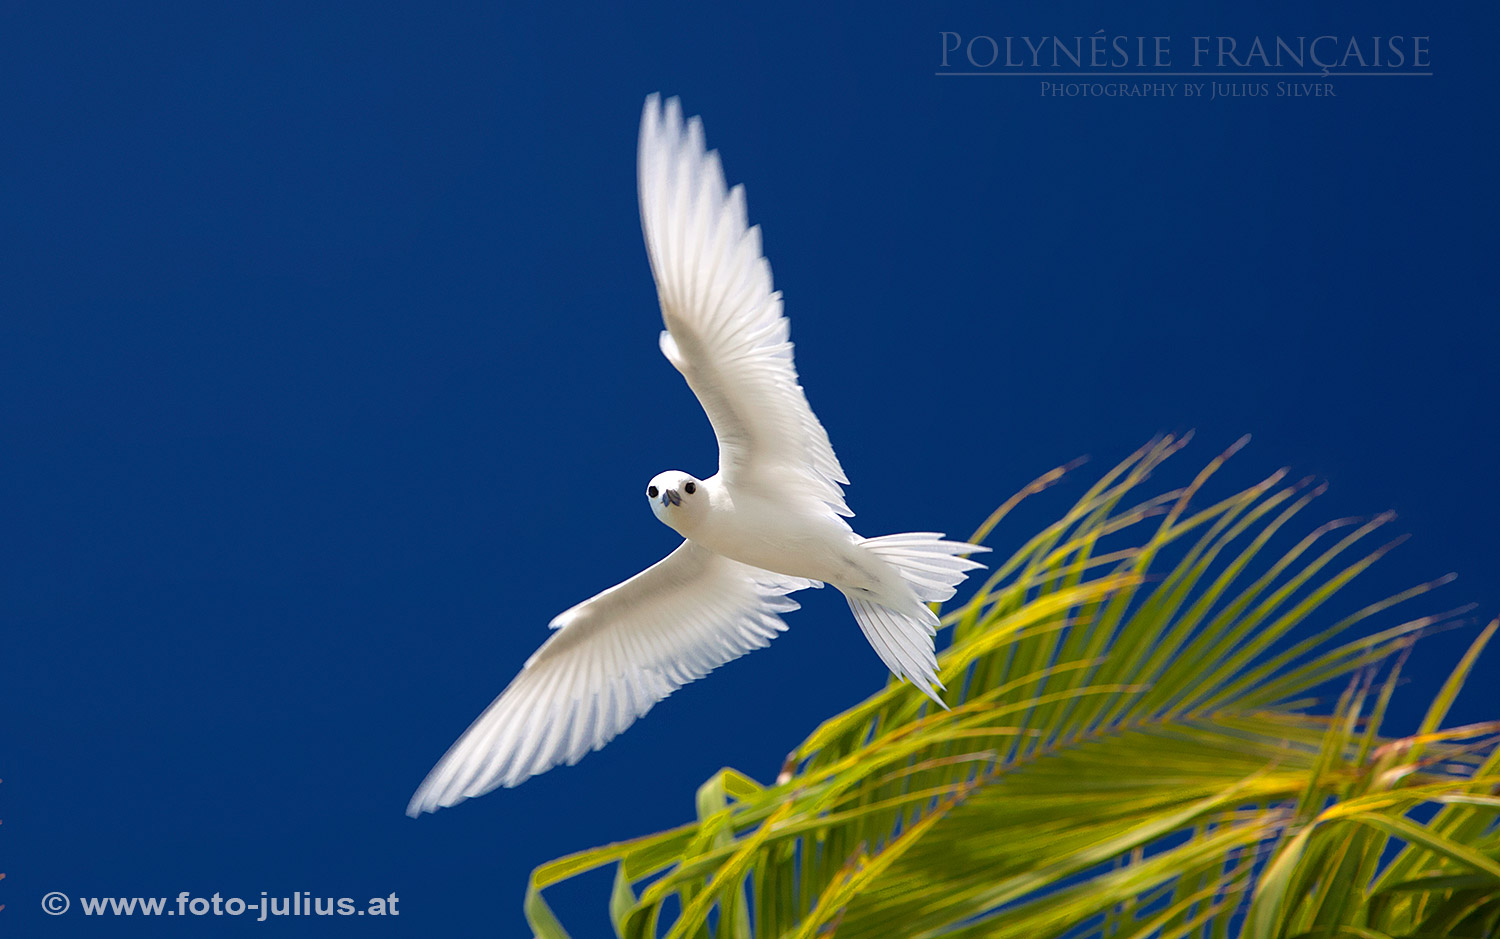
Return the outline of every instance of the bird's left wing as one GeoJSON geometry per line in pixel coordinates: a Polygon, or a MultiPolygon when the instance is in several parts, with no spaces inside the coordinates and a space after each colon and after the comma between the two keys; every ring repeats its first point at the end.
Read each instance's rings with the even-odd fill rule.
{"type": "Polygon", "coordinates": [[[406,814],[437,810],[503,786],[514,786],[561,763],[573,764],[591,750],[598,750],[673,691],[725,662],[765,645],[786,626],[777,614],[799,608],[786,594],[822,584],[749,567],[686,541],[661,562],[557,616],[550,625],[557,631],[532,655],[521,672],[442,757],[412,797],[406,814]]]}
{"type": "Polygon", "coordinates": [[[748,227],[743,186],[727,191],[718,153],[705,151],[703,127],[697,118],[685,122],[677,98],[662,104],[655,94],[646,100],[639,136],[638,182],[643,231],[667,330],[661,334],[661,350],[688,382],[712,422],[720,451],[720,471],[732,485],[784,489],[789,481],[842,516],[850,516],[840,485],[849,482],[799,383],[780,293],[773,291],[769,264],[762,255],[759,227],[748,227]]]}

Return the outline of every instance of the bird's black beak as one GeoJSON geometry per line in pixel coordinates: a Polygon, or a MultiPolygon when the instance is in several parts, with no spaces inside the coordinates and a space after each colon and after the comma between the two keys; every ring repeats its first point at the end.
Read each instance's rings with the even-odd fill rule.
{"type": "Polygon", "coordinates": [[[667,488],[663,491],[660,501],[663,506],[666,506],[669,502],[673,505],[681,505],[681,498],[678,492],[674,489],[667,488]]]}

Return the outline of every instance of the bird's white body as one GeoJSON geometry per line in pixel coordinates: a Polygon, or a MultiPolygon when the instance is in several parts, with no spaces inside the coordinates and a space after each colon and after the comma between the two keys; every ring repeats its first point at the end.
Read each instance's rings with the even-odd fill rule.
{"type": "Polygon", "coordinates": [[[603,746],[675,689],[773,638],[785,626],[778,614],[798,608],[788,593],[829,583],[844,593],[860,629],[885,664],[942,705],[933,640],[939,621],[926,603],[945,601],[976,564],[964,555],[986,549],[922,531],[865,539],[851,530],[842,488],[847,478],[799,383],[779,292],[773,291],[757,228],[748,226],[743,188],[726,189],[717,154],[705,150],[701,123],[684,120],[675,98],[664,105],[653,94],[643,113],[639,153],[639,183],[642,223],[665,326],[659,346],[702,403],[719,442],[720,471],[704,480],[674,469],[655,476],[645,491],[656,517],[683,536],[684,544],[648,569],[555,617],[552,636],[434,767],[410,801],[408,815],[437,809],[525,779],[603,746]]]}
{"type": "MultiPolygon", "coordinates": [[[[898,590],[905,584],[895,568],[868,549],[840,516],[808,507],[746,485],[732,489],[718,474],[698,483],[699,498],[686,497],[680,505],[652,501],[657,517],[684,537],[713,552],[754,567],[794,577],[830,584],[842,589],[880,594],[898,590]]],[[[692,477],[670,471],[655,478],[681,491],[681,480],[692,477]]]]}
{"type": "MultiPolygon", "coordinates": [[[[652,502],[656,517],[684,537],[712,551],[746,564],[781,574],[828,582],[833,571],[832,556],[841,552],[839,542],[850,541],[850,529],[825,515],[796,511],[785,502],[741,487],[734,490],[718,474],[698,483],[696,495],[683,498],[683,504],[652,502]]],[[[669,471],[656,477],[666,483],[674,475],[669,471]]],[[[674,489],[681,493],[682,484],[672,479],[674,489]]]]}

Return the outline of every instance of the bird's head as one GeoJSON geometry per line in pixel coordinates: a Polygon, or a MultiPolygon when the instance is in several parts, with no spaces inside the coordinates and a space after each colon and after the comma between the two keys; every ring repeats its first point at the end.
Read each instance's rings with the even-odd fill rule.
{"type": "Polygon", "coordinates": [[[649,483],[645,493],[656,517],[665,524],[680,531],[684,525],[689,525],[707,509],[707,497],[702,480],[682,471],[671,470],[657,474],[649,483]]]}

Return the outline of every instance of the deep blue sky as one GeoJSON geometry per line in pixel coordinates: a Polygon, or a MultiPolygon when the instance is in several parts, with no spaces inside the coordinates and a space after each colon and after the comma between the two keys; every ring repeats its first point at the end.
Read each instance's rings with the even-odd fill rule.
{"type": "MultiPolygon", "coordinates": [[[[647,93],[680,94],[747,193],[790,315],[804,384],[850,475],[859,531],[968,530],[1038,472],[1086,452],[1094,462],[993,540],[1005,553],[1074,497],[1084,482],[1158,431],[1197,428],[1184,473],[1247,431],[1256,438],[1225,475],[1242,484],[1284,464],[1332,483],[1316,519],[1394,508],[1413,539],[1372,573],[1371,593],[1459,571],[1427,611],[1477,601],[1485,618],[1498,612],[1493,10],[1380,2],[1352,11],[1255,4],[1212,13],[1190,4],[963,4],[768,9],[514,12],[501,5],[192,4],[9,4],[0,15],[0,443],[0,868],[3,935],[521,934],[524,876],[541,860],[688,819],[695,786],[724,764],[765,779],[815,722],[878,687],[885,674],[833,591],[807,596],[786,637],[672,697],[604,751],[525,785],[413,822],[401,810],[425,771],[537,646],[552,615],[666,554],[676,537],[651,518],[641,487],[659,469],[713,470],[713,439],[693,397],[656,349],[659,318],[639,233],[633,168],[637,116],[647,93]],[[1433,77],[1333,79],[1336,98],[1043,99],[1037,78],[937,78],[941,34],[1084,35],[1170,35],[1185,61],[1194,35],[1424,35],[1433,77]],[[211,922],[45,918],[38,899],[50,889],[76,895],[399,894],[399,920],[211,922]]],[[[1421,646],[1396,719],[1405,730],[1473,630],[1421,646]]],[[[606,877],[553,901],[579,937],[605,935],[606,877]]],[[[1496,717],[1488,679],[1461,700],[1459,718],[1496,717]]]]}

